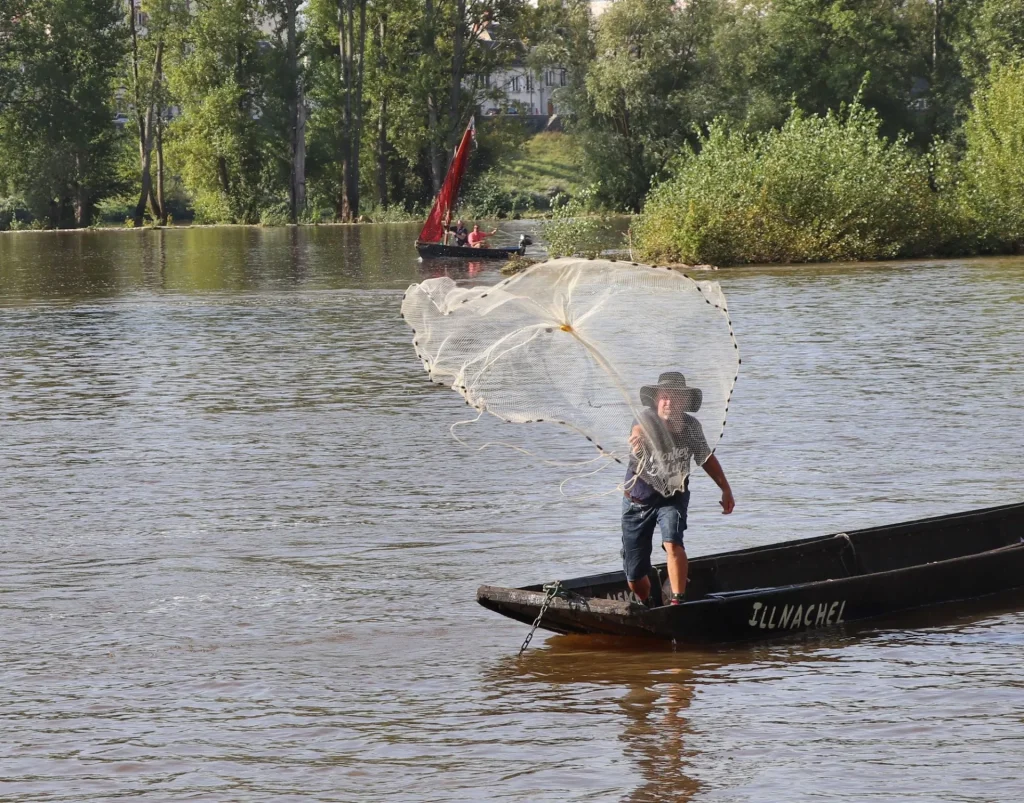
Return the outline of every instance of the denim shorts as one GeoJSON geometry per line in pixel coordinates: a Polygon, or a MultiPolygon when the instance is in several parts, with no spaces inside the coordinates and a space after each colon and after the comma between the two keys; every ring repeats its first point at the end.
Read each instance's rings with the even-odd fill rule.
{"type": "Polygon", "coordinates": [[[687,522],[687,511],[690,495],[687,490],[682,493],[674,495],[659,505],[645,505],[633,502],[627,497],[623,497],[622,512],[622,551],[623,565],[627,580],[636,581],[647,575],[651,568],[651,553],[655,526],[660,529],[663,543],[683,544],[683,537],[687,522]]]}

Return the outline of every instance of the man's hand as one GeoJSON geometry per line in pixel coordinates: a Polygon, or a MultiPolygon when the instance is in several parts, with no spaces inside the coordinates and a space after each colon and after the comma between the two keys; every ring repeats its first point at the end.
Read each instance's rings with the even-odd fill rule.
{"type": "Polygon", "coordinates": [[[640,454],[645,440],[645,437],[642,429],[639,425],[635,425],[632,429],[628,440],[634,454],[640,454]]]}
{"type": "Polygon", "coordinates": [[[723,509],[723,514],[729,514],[733,511],[735,504],[730,485],[720,464],[716,456],[713,453],[704,463],[702,467],[705,471],[714,481],[718,485],[722,492],[722,497],[720,503],[723,509]]]}
{"type": "Polygon", "coordinates": [[[735,506],[735,502],[730,488],[726,487],[723,491],[720,503],[723,509],[723,514],[727,515],[733,512],[735,506]]]}

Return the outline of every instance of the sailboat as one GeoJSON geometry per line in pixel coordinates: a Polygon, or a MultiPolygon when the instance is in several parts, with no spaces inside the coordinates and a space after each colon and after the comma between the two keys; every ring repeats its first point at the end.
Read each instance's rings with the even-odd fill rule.
{"type": "Polygon", "coordinates": [[[447,257],[481,259],[507,259],[514,255],[523,255],[529,239],[523,236],[517,246],[499,247],[494,248],[461,246],[449,243],[452,209],[456,202],[468,162],[469,154],[476,133],[472,117],[463,135],[429,215],[416,241],[416,247],[421,259],[447,257]]]}

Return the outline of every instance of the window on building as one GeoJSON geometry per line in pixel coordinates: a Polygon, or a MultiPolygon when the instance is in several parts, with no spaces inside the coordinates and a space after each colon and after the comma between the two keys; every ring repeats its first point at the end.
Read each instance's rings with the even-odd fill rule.
{"type": "Polygon", "coordinates": [[[567,73],[565,69],[561,69],[559,72],[559,85],[565,87],[567,82],[567,73]]]}
{"type": "Polygon", "coordinates": [[[520,91],[520,76],[515,76],[510,79],[509,85],[510,91],[517,93],[520,91]]]}
{"type": "Polygon", "coordinates": [[[525,87],[527,92],[532,92],[534,88],[533,83],[533,75],[527,74],[525,78],[525,87]]]}

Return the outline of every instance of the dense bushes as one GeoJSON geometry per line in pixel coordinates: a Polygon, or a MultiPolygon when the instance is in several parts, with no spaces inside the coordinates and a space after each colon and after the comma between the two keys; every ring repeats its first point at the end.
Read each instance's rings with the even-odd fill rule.
{"type": "Polygon", "coordinates": [[[652,191],[635,230],[642,257],[651,261],[711,262],[721,264],[887,258],[928,253],[962,253],[1019,250],[1024,236],[1024,66],[995,68],[988,84],[977,92],[965,129],[967,146],[960,159],[949,144],[937,142],[926,156],[913,151],[904,137],[891,142],[879,135],[879,116],[856,102],[838,114],[807,116],[795,111],[781,129],[754,136],[731,130],[721,121],[712,124],[696,149],[685,149],[672,166],[670,178],[652,191]]]}
{"type": "Polygon", "coordinates": [[[1019,63],[1013,67],[996,67],[991,74],[989,85],[975,94],[974,105],[965,125],[966,153],[961,166],[959,193],[961,212],[975,236],[982,250],[1008,250],[1019,251],[1024,243],[1024,64],[1019,63]]]}
{"type": "Polygon", "coordinates": [[[878,135],[879,119],[874,112],[855,103],[843,112],[822,117],[794,113],[781,129],[754,136],[732,131],[717,121],[700,143],[700,153],[687,149],[676,161],[672,177],[652,192],[636,228],[639,248],[646,259],[725,263],[881,258],[916,252],[931,245],[935,212],[926,161],[909,150],[904,140],[889,142],[878,135]]]}
{"type": "Polygon", "coordinates": [[[546,242],[549,258],[578,255],[583,256],[598,256],[619,235],[615,216],[605,211],[595,211],[596,197],[600,188],[583,189],[576,197],[557,196],[554,200],[552,218],[541,226],[541,232],[546,242]]]}
{"type": "Polygon", "coordinates": [[[537,197],[526,191],[506,188],[488,172],[482,175],[468,187],[460,203],[459,214],[467,218],[509,218],[516,217],[542,207],[546,199],[537,197]]]}

